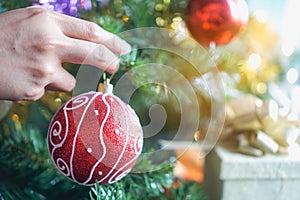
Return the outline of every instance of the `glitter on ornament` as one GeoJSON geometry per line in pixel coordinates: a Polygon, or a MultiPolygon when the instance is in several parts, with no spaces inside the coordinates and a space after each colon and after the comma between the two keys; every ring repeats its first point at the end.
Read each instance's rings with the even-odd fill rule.
{"type": "Polygon", "coordinates": [[[97,180],[100,185],[115,183],[129,173],[136,162],[142,150],[143,142],[143,134],[139,119],[133,109],[113,94],[97,92],[93,92],[84,93],[71,99],[59,109],[52,119],[48,132],[48,146],[51,157],[57,168],[66,176],[73,181],[83,185],[93,185],[97,180]]]}

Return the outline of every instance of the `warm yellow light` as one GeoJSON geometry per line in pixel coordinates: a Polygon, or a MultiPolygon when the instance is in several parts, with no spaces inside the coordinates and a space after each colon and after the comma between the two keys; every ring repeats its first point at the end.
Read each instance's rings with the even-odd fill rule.
{"type": "Polygon", "coordinates": [[[15,121],[19,121],[19,116],[17,114],[13,114],[12,116],[12,120],[15,121]]]}
{"type": "Polygon", "coordinates": [[[122,17],[122,21],[127,22],[128,22],[129,18],[127,15],[123,15],[122,17]]]}
{"type": "Polygon", "coordinates": [[[157,25],[160,26],[164,26],[165,22],[165,20],[163,18],[159,17],[157,17],[156,20],[157,25]]]}
{"type": "Polygon", "coordinates": [[[60,98],[56,98],[55,97],[54,102],[59,104],[62,103],[62,99],[60,98]]]}
{"type": "Polygon", "coordinates": [[[155,8],[157,11],[162,11],[164,9],[164,5],[162,4],[157,4],[156,3],[155,8]]]}
{"type": "Polygon", "coordinates": [[[287,73],[286,76],[287,81],[292,84],[296,82],[298,79],[299,75],[298,71],[294,68],[290,68],[287,73]]]}
{"type": "Polygon", "coordinates": [[[195,142],[196,141],[200,141],[201,137],[201,132],[198,130],[197,130],[194,135],[195,142]]]}
{"type": "Polygon", "coordinates": [[[257,92],[261,94],[264,94],[266,92],[267,88],[266,84],[262,82],[260,83],[258,83],[256,87],[257,92]]]}
{"type": "Polygon", "coordinates": [[[259,66],[260,68],[261,63],[261,59],[260,55],[252,53],[249,57],[248,60],[248,61],[250,68],[254,70],[258,68],[259,66]]]}
{"type": "Polygon", "coordinates": [[[177,22],[178,23],[183,21],[182,17],[181,16],[177,16],[172,19],[173,22],[177,22]]]}

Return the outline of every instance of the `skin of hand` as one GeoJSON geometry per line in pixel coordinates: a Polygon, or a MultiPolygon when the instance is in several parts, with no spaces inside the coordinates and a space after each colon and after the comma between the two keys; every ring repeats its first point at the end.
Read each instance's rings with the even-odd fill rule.
{"type": "Polygon", "coordinates": [[[110,73],[115,73],[118,69],[119,65],[119,61],[116,54],[121,55],[128,54],[131,50],[130,45],[115,35],[106,31],[94,23],[48,10],[41,7],[31,7],[13,10],[0,14],[0,99],[17,101],[22,100],[37,100],[42,97],[46,89],[62,91],[71,91],[75,86],[76,79],[62,67],[62,63],[66,62],[80,64],[89,64],[105,70],[110,73]]]}

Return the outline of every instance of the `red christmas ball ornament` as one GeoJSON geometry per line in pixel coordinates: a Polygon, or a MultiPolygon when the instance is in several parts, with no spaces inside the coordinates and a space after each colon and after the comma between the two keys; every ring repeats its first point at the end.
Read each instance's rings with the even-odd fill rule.
{"type": "Polygon", "coordinates": [[[93,92],[84,93],[73,98],[63,105],[55,114],[50,124],[48,132],[48,146],[51,157],[57,168],[66,176],[75,182],[84,185],[93,185],[97,180],[99,184],[109,184],[119,180],[129,173],[132,168],[135,164],[142,150],[143,140],[142,128],[140,124],[139,119],[133,109],[113,94],[91,91],[93,92]]]}
{"type": "Polygon", "coordinates": [[[192,36],[202,45],[209,46],[213,43],[216,45],[223,45],[229,43],[241,30],[248,21],[248,8],[245,0],[190,0],[188,6],[186,22],[188,28],[192,36]]]}

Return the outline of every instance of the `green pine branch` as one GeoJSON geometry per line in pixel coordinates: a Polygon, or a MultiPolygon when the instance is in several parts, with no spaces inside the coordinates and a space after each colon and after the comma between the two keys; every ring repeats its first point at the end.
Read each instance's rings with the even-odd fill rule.
{"type": "Polygon", "coordinates": [[[28,127],[18,131],[10,132],[7,136],[1,133],[0,150],[0,192],[4,199],[59,199],[62,197],[68,197],[68,199],[78,199],[78,197],[86,197],[89,189],[78,185],[72,182],[65,177],[56,169],[51,160],[48,151],[45,139],[39,131],[38,129],[28,127]]]}
{"type": "Polygon", "coordinates": [[[32,4],[32,1],[28,0],[29,1],[23,0],[3,0],[2,2],[2,6],[7,9],[10,10],[18,8],[21,8],[29,6],[32,4]]]}
{"type": "MultiPolygon", "coordinates": [[[[163,163],[155,166],[150,160],[151,153],[144,156],[137,163],[133,171],[142,173],[131,173],[121,180],[113,184],[109,185],[101,186],[97,184],[92,188],[79,185],[69,180],[57,170],[50,159],[45,139],[38,129],[31,127],[21,127],[20,131],[3,132],[0,134],[1,138],[0,143],[0,193],[4,200],[15,199],[33,200],[48,199],[89,199],[122,199],[126,200],[145,199],[178,199],[178,197],[185,198],[189,195],[192,196],[205,196],[198,183],[188,183],[181,181],[180,187],[174,188],[172,185],[175,178],[173,174],[173,166],[169,163],[163,163]],[[192,188],[197,188],[197,194],[193,194],[192,188]]],[[[2,123],[1,126],[16,126],[12,123],[2,123]]]]}
{"type": "Polygon", "coordinates": [[[133,170],[136,173],[131,173],[123,178],[123,179],[110,185],[106,185],[102,186],[97,183],[92,187],[90,192],[89,192],[91,200],[138,200],[142,199],[149,200],[157,200],[155,199],[164,200],[180,200],[184,199],[195,200],[206,200],[207,198],[204,192],[202,187],[199,183],[192,181],[184,181],[175,177],[173,171],[173,164],[166,162],[161,163],[156,165],[151,162],[151,150],[149,150],[149,153],[143,155],[138,161],[135,166],[133,170]]]}
{"type": "MultiPolygon", "coordinates": [[[[2,2],[0,2],[0,14],[5,11],[6,11],[5,7],[4,7],[2,2]]],[[[1,196],[0,198],[1,200],[1,196]]]]}
{"type": "MultiPolygon", "coordinates": [[[[150,159],[145,157],[136,164],[134,171],[142,171],[147,173],[131,173],[121,180],[113,184],[102,186],[98,184],[90,188],[75,184],[62,175],[55,167],[52,162],[49,155],[46,143],[45,132],[35,127],[26,126],[17,131],[13,128],[5,129],[6,126],[13,127],[16,125],[12,122],[0,123],[0,130],[10,130],[0,132],[0,200],[21,199],[27,200],[28,199],[89,199],[93,200],[108,199],[122,199],[126,200],[143,199],[205,199],[203,191],[200,185],[194,182],[186,182],[175,178],[173,174],[173,166],[167,163],[163,163],[157,166],[151,163],[150,159]],[[174,181],[178,183],[177,186],[173,186],[174,181]]],[[[157,26],[155,20],[161,13],[155,9],[156,3],[163,3],[163,0],[149,0],[145,1],[139,0],[112,0],[109,7],[93,7],[92,11],[80,13],[81,17],[95,22],[111,32],[118,33],[132,28],[157,26]]],[[[124,73],[128,70],[150,61],[157,63],[167,64],[171,65],[169,57],[172,57],[164,52],[155,53],[150,50],[145,50],[141,51],[135,51],[130,55],[122,60],[120,73],[124,73]]],[[[158,85],[149,85],[145,88],[141,88],[142,98],[137,98],[132,104],[139,105],[138,101],[143,101],[141,105],[148,101],[148,105],[160,100],[156,90],[158,85]]],[[[0,7],[0,11],[13,9],[30,5],[32,1],[14,0],[4,1],[0,7]]],[[[142,72],[133,70],[140,79],[131,80],[137,85],[143,85],[141,78],[154,77],[158,75],[146,71],[142,72]]],[[[49,120],[52,114],[42,102],[39,102],[39,112],[45,111],[39,114],[49,120]]],[[[170,3],[172,10],[176,10],[178,6],[184,7],[185,0],[176,0],[176,4],[170,3]]],[[[140,41],[133,37],[131,43],[138,46],[140,41]]],[[[176,66],[175,60],[172,65],[176,66]]]]}

